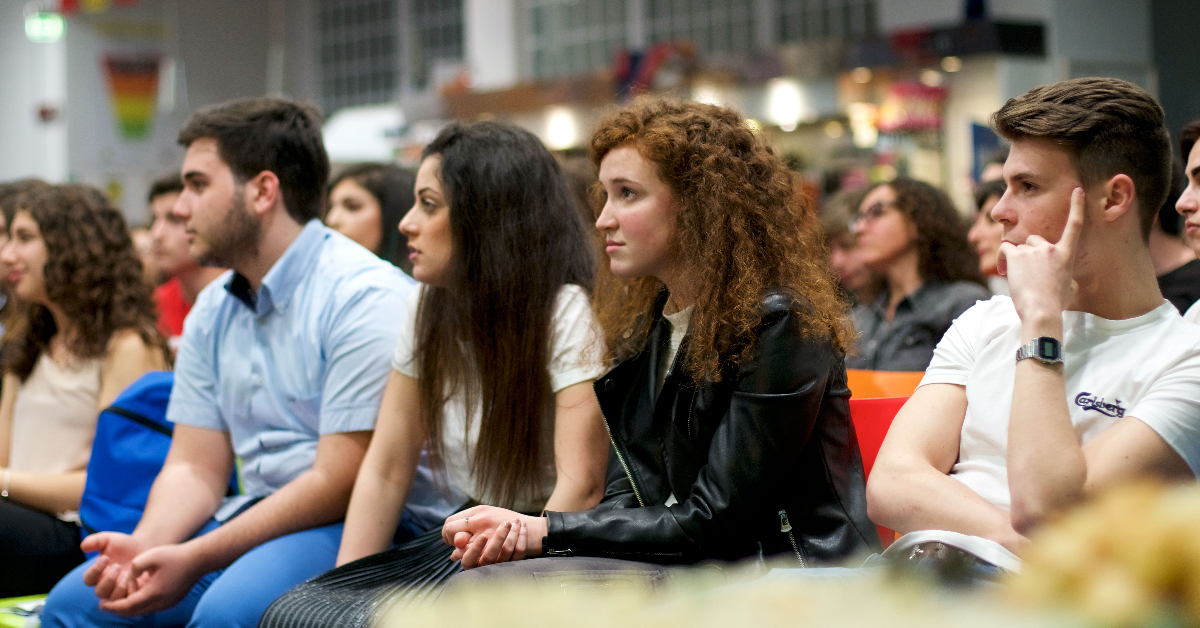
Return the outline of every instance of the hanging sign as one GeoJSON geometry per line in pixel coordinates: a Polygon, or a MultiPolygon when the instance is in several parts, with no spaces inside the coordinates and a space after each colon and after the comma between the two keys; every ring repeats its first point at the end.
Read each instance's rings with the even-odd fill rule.
{"type": "Polygon", "coordinates": [[[161,55],[156,53],[141,53],[134,55],[106,54],[102,61],[110,91],[112,105],[120,135],[127,140],[144,140],[150,136],[156,112],[161,55]]]}

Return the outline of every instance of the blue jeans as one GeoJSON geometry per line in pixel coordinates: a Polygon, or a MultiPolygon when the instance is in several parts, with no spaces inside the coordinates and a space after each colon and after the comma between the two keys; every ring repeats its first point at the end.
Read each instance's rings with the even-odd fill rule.
{"type": "MultiPolygon", "coordinates": [[[[94,590],[83,583],[82,576],[92,561],[79,566],[64,577],[49,594],[41,618],[41,625],[47,628],[59,628],[123,626],[145,628],[170,626],[213,627],[241,626],[255,628],[262,614],[273,601],[289,589],[334,567],[344,525],[338,523],[291,534],[271,540],[249,551],[225,569],[207,574],[192,588],[184,599],[172,608],[138,617],[124,617],[101,610],[94,590]]],[[[216,521],[210,521],[199,533],[204,534],[220,526],[216,521]]]]}

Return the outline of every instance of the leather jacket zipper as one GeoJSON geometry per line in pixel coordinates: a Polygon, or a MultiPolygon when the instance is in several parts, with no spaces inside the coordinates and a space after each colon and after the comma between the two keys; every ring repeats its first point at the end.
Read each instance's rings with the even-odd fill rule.
{"type": "Polygon", "coordinates": [[[780,520],[781,533],[786,533],[790,541],[801,568],[805,568],[806,564],[793,533],[793,529],[789,520],[785,509],[780,509],[778,513],[780,520]]]}
{"type": "Polygon", "coordinates": [[[603,404],[600,404],[600,409],[603,422],[615,452],[622,467],[630,483],[640,507],[645,507],[645,503],[631,473],[621,449],[614,439],[606,416],[603,409],[603,404]]]}

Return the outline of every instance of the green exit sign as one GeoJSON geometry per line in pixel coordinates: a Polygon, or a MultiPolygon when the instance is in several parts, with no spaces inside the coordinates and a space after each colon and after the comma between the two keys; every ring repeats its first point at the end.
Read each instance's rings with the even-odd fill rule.
{"type": "Polygon", "coordinates": [[[25,33],[30,41],[36,43],[50,43],[60,41],[65,31],[65,23],[63,17],[57,13],[49,12],[31,12],[25,16],[25,33]]]}

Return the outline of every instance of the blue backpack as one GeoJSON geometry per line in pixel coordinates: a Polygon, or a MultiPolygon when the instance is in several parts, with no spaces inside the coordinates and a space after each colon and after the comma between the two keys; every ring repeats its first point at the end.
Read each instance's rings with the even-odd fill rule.
{"type": "MultiPolygon", "coordinates": [[[[85,486],[80,507],[80,517],[84,535],[105,531],[131,533],[141,518],[152,485],[163,465],[171,444],[173,424],[164,418],[174,378],[173,371],[154,371],[144,375],[122,392],[109,407],[100,413],[87,470],[85,486]]],[[[229,494],[238,494],[236,471],[230,483],[229,494]]]]}

